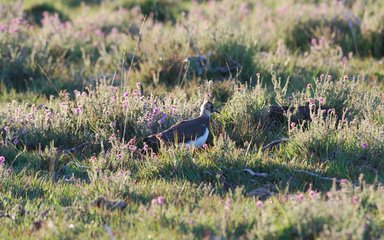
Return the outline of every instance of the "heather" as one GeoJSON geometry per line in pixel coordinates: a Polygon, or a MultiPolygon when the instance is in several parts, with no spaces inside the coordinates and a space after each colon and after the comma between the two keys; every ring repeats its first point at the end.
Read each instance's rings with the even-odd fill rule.
{"type": "Polygon", "coordinates": [[[379,239],[384,237],[384,134],[383,73],[384,4],[380,1],[361,0],[351,1],[270,0],[248,1],[101,0],[39,1],[35,0],[15,1],[0,2],[0,206],[1,239],[75,239],[80,238],[125,239],[379,239]],[[207,96],[221,112],[211,118],[212,134],[202,149],[170,146],[155,154],[143,141],[144,137],[168,128],[179,121],[197,116],[201,105],[207,96]],[[295,109],[277,117],[270,113],[277,105],[295,109]],[[303,116],[299,107],[309,108],[308,116],[303,116]]]}

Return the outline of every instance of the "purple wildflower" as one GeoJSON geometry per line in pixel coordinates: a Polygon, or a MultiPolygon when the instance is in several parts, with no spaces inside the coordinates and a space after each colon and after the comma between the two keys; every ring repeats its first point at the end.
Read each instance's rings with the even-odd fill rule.
{"type": "Polygon", "coordinates": [[[5,24],[1,24],[0,22],[0,32],[5,32],[7,29],[7,25],[5,24]]]}
{"type": "Polygon", "coordinates": [[[316,46],[318,43],[316,38],[312,38],[311,43],[312,45],[316,46]]]}
{"type": "Polygon", "coordinates": [[[340,182],[340,184],[345,185],[349,183],[350,182],[346,179],[341,179],[340,182]]]}
{"type": "Polygon", "coordinates": [[[296,127],[296,123],[295,122],[291,122],[290,126],[292,129],[296,127]]]}
{"type": "Polygon", "coordinates": [[[248,3],[246,1],[244,4],[243,2],[240,6],[240,10],[239,8],[240,14],[243,18],[244,17],[248,15],[249,15],[250,11],[250,7],[248,3]]]}
{"type": "Polygon", "coordinates": [[[149,148],[149,147],[146,142],[145,144],[144,142],[143,151],[147,152],[149,148]]]}
{"type": "Polygon", "coordinates": [[[165,198],[162,196],[161,196],[157,197],[156,201],[157,199],[157,204],[160,205],[160,206],[165,204],[165,198]]]}
{"type": "Polygon", "coordinates": [[[303,201],[305,196],[304,195],[303,193],[298,193],[300,194],[297,194],[295,198],[297,202],[298,201],[300,202],[303,201]]]}
{"type": "Polygon", "coordinates": [[[156,115],[160,112],[160,109],[156,106],[153,110],[153,113],[151,114],[156,115]]]}
{"type": "Polygon", "coordinates": [[[95,32],[96,35],[100,37],[104,37],[105,33],[101,30],[100,29],[96,29],[95,32]]]}
{"type": "Polygon", "coordinates": [[[232,200],[231,199],[227,199],[225,202],[224,208],[226,209],[230,209],[230,208],[232,204],[232,200]]]}
{"type": "Polygon", "coordinates": [[[136,97],[140,97],[141,95],[139,91],[138,90],[134,90],[133,93],[134,96],[136,97]]]}
{"type": "Polygon", "coordinates": [[[315,191],[311,190],[308,192],[308,193],[311,198],[312,199],[317,198],[319,195],[319,193],[315,191]]]}
{"type": "Polygon", "coordinates": [[[256,206],[261,209],[265,208],[264,207],[264,203],[260,200],[259,199],[256,203],[256,206]]]}
{"type": "Polygon", "coordinates": [[[353,196],[352,201],[353,204],[355,205],[359,204],[360,200],[358,196],[353,196]]]}
{"type": "Polygon", "coordinates": [[[364,142],[365,143],[361,143],[361,147],[364,149],[368,148],[368,144],[364,142]]]}
{"type": "Polygon", "coordinates": [[[0,156],[0,166],[4,164],[5,162],[5,157],[4,156],[0,156]]]}
{"type": "Polygon", "coordinates": [[[325,103],[325,99],[323,97],[319,97],[318,101],[319,101],[320,104],[324,104],[325,103]]]}
{"type": "Polygon", "coordinates": [[[128,148],[131,152],[135,152],[137,150],[137,146],[135,145],[129,145],[128,148]]]}
{"type": "Polygon", "coordinates": [[[112,134],[109,138],[110,143],[111,142],[115,140],[116,140],[116,138],[115,134],[112,134]]]}
{"type": "Polygon", "coordinates": [[[311,106],[315,105],[315,100],[312,98],[310,98],[309,101],[309,105],[311,106]]]}
{"type": "Polygon", "coordinates": [[[134,138],[130,139],[130,141],[128,143],[128,145],[136,145],[136,138],[134,138]]]}
{"type": "Polygon", "coordinates": [[[348,60],[347,57],[343,56],[341,61],[343,65],[347,64],[348,60]]]}
{"type": "Polygon", "coordinates": [[[19,141],[16,137],[13,142],[15,144],[13,145],[18,145],[19,143],[19,141]]]}

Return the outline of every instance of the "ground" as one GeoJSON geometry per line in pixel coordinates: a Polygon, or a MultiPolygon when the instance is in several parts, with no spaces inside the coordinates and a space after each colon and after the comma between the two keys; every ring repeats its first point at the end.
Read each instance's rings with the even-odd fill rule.
{"type": "Polygon", "coordinates": [[[18,2],[5,0],[0,3],[0,222],[0,239],[79,239],[83,238],[120,239],[379,239],[384,237],[384,95],[383,71],[384,5],[381,1],[337,1],[281,0],[246,1],[104,0],[70,1],[28,0],[18,2]],[[212,116],[209,143],[201,149],[165,146],[156,154],[142,142],[144,137],[168,128],[177,121],[197,116],[201,105],[207,96],[222,113],[212,116]],[[271,106],[303,107],[310,110],[306,119],[297,111],[288,112],[278,117],[271,115],[271,106]]]}

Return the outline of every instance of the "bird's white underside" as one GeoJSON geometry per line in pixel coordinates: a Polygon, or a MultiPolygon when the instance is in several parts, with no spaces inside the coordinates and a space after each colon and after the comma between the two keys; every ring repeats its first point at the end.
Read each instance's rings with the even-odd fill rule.
{"type": "Polygon", "coordinates": [[[209,129],[207,127],[203,135],[195,139],[195,140],[188,141],[184,144],[187,145],[196,147],[200,147],[203,146],[208,138],[209,133],[209,129]]]}

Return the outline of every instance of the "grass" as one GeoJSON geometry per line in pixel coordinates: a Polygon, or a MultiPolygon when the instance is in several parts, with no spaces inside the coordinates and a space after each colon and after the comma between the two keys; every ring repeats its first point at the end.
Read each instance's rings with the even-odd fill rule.
{"type": "Polygon", "coordinates": [[[384,123],[382,47],[379,39],[383,37],[382,14],[383,4],[378,1],[348,1],[335,5],[334,1],[278,1],[267,0],[254,3],[243,1],[82,1],[54,1],[28,0],[22,4],[4,0],[0,5],[0,223],[0,237],[6,239],[71,239],[75,238],[130,239],[376,239],[384,237],[384,187],[384,123]],[[222,114],[212,116],[209,144],[204,150],[172,146],[163,149],[157,154],[147,151],[141,140],[148,135],[164,130],[178,121],[196,116],[205,96],[210,96],[222,114]],[[299,112],[289,113],[278,119],[271,116],[268,111],[272,105],[310,106],[310,120],[301,121],[299,112]],[[265,148],[270,142],[288,139],[277,146],[265,148]],[[322,113],[321,106],[332,110],[322,113]]]}

